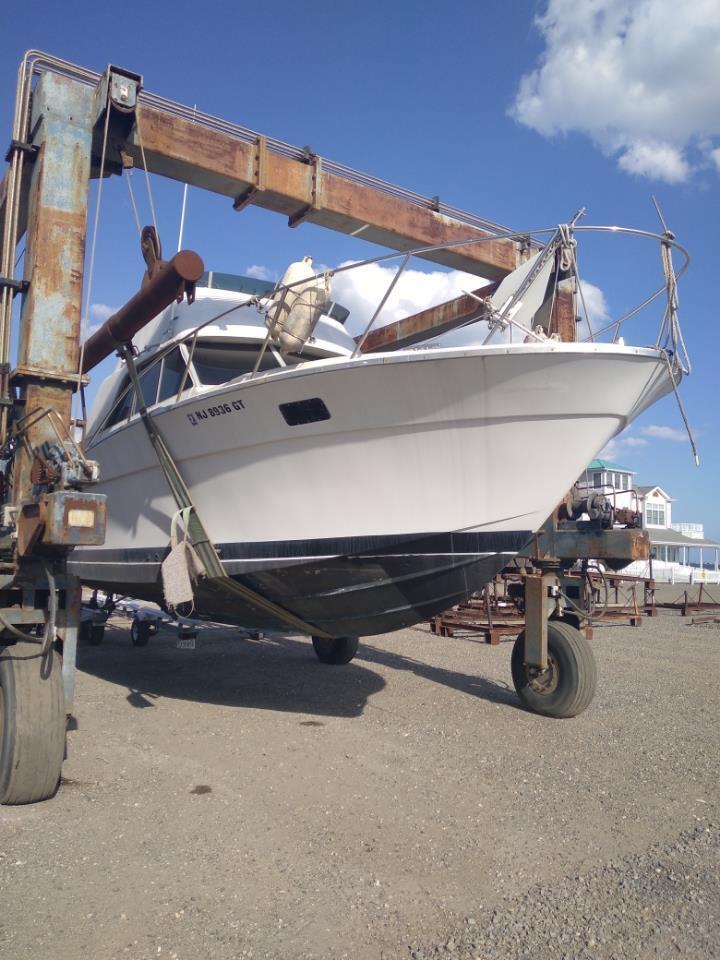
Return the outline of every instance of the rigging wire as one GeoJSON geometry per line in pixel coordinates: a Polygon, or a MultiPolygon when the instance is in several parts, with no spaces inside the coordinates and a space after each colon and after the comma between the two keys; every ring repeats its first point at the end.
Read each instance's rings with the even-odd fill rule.
{"type": "Polygon", "coordinates": [[[700,467],[700,461],[695,439],[679,391],[673,368],[668,351],[664,348],[661,348],[661,353],[665,361],[670,379],[681,417],[683,421],[689,440],[693,454],[696,466],[700,467]]]}
{"type": "Polygon", "coordinates": [[[143,143],[141,130],[140,115],[136,112],[135,120],[144,172],[149,205],[150,207],[153,225],[157,236],[160,236],[158,229],[157,220],[154,204],[150,180],[143,143]]]}
{"type": "Polygon", "coordinates": [[[142,235],[142,227],[137,206],[132,182],[133,168],[126,169],[127,176],[125,178],[127,184],[131,206],[138,234],[141,239],[142,235]]]}
{"type": "Polygon", "coordinates": [[[85,346],[85,339],[84,334],[88,326],[93,284],[95,260],[104,177],[110,114],[110,107],[109,102],[106,106],[101,155],[101,159],[93,225],[88,272],[88,278],[84,312],[81,323],[81,343],[77,375],[78,383],[78,390],[82,385],[82,374],[85,346]]]}

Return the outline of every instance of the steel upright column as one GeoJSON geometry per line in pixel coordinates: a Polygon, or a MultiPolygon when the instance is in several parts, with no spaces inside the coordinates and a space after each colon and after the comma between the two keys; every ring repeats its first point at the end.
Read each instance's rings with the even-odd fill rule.
{"type": "MultiPolygon", "coordinates": [[[[34,91],[30,130],[39,149],[31,177],[24,279],[30,282],[22,307],[18,360],[12,381],[18,386],[25,419],[48,409],[54,410],[69,431],[73,389],[77,386],[89,182],[91,173],[93,89],[58,75],[44,73],[34,91]]],[[[64,556],[54,563],[65,599],[57,619],[57,633],[63,643],[64,694],[66,713],[72,710],[74,674],[81,591],[78,579],[67,575],[64,556]]],[[[17,452],[13,498],[18,507],[32,496],[30,451],[46,442],[57,443],[56,428],[48,416],[41,416],[26,429],[27,448],[17,452]]],[[[36,579],[39,572],[37,562],[20,560],[20,567],[36,579]]]]}
{"type": "MultiPolygon", "coordinates": [[[[22,308],[18,362],[13,381],[20,387],[25,416],[49,407],[57,411],[69,427],[73,387],[77,385],[79,342],[89,183],[91,162],[93,89],[63,77],[46,73],[41,76],[34,93],[30,127],[39,150],[32,173],[25,261],[25,279],[30,283],[22,308]]],[[[15,467],[14,501],[18,504],[30,491],[29,456],[22,456],[15,467]]],[[[28,429],[26,437],[32,448],[46,441],[55,442],[57,437],[48,418],[44,417],[28,429]]]]}

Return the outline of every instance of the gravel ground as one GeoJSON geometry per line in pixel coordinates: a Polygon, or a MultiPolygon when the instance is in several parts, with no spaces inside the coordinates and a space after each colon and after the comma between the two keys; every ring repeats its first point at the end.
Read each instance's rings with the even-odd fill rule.
{"type": "Polygon", "coordinates": [[[131,647],[126,623],[108,629],[104,645],[81,649],[76,730],[70,733],[64,785],[52,802],[0,810],[0,956],[4,960],[154,958],[282,958],[286,960],[434,958],[586,958],[717,957],[719,948],[717,668],[720,664],[720,625],[692,626],[676,613],[664,613],[636,628],[609,626],[597,630],[593,644],[601,671],[598,694],[587,712],[574,720],[554,721],[520,710],[509,679],[510,642],[490,648],[466,637],[441,641],[423,627],[369,640],[347,668],[319,665],[306,641],[280,637],[253,641],[232,630],[202,629],[195,650],[176,650],[174,636],[163,630],[144,650],[131,647]]]}

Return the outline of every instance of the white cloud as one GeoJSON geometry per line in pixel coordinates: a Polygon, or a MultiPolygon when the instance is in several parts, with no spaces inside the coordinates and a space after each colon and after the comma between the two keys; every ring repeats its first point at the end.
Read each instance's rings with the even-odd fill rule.
{"type": "Polygon", "coordinates": [[[716,166],[720,173],[720,148],[717,148],[710,151],[710,157],[716,166]]]}
{"type": "Polygon", "coordinates": [[[589,328],[584,308],[586,308],[593,331],[597,332],[601,326],[605,325],[610,318],[610,311],[602,289],[586,280],[581,280],[580,286],[582,295],[577,297],[577,306],[581,320],[577,327],[577,339],[582,340],[589,335],[589,328]]]}
{"type": "Polygon", "coordinates": [[[262,265],[251,265],[246,268],[245,272],[247,276],[257,279],[269,281],[274,281],[275,277],[270,269],[262,265]]]}
{"type": "Polygon", "coordinates": [[[90,305],[89,312],[90,316],[86,324],[85,336],[88,337],[97,331],[104,322],[118,310],[118,308],[102,303],[94,303],[90,305]]]}
{"type": "Polygon", "coordinates": [[[116,312],[118,308],[101,303],[93,303],[90,307],[90,316],[93,321],[101,323],[108,319],[112,314],[116,312]]]}
{"type": "Polygon", "coordinates": [[[609,461],[621,459],[623,449],[629,448],[634,449],[648,446],[648,440],[632,435],[621,435],[610,440],[608,443],[598,455],[600,459],[611,460],[609,461]]]}
{"type": "Polygon", "coordinates": [[[662,425],[649,425],[640,429],[643,435],[654,438],[668,440],[675,442],[686,442],[688,438],[686,432],[680,429],[662,425]]]}
{"type": "Polygon", "coordinates": [[[669,183],[677,183],[685,181],[688,177],[690,172],[690,166],[680,149],[662,141],[651,140],[634,142],[619,156],[618,161],[620,168],[631,174],[662,180],[669,183]]]}
{"type": "MultiPolygon", "coordinates": [[[[427,272],[415,269],[406,269],[398,281],[375,324],[379,327],[460,296],[464,290],[476,290],[488,282],[475,275],[453,270],[448,271],[434,270],[427,272]]],[[[332,279],[332,298],[351,311],[347,329],[354,334],[361,332],[373,314],[389,286],[397,270],[394,265],[372,264],[337,274],[332,279]]],[[[340,266],[345,266],[353,261],[347,261],[340,266]]],[[[488,328],[483,327],[484,336],[488,328]]]]}
{"type": "Polygon", "coordinates": [[[720,164],[712,139],[720,136],[720,98],[716,92],[720,71],[720,4],[715,0],[687,0],[680,6],[673,0],[548,0],[546,12],[535,21],[546,44],[539,66],[522,78],[511,113],[522,123],[547,136],[576,131],[591,137],[608,155],[617,155],[620,168],[630,173],[675,183],[686,180],[692,172],[691,154],[720,164]]]}
{"type": "MultiPolygon", "coordinates": [[[[463,292],[479,289],[488,282],[479,276],[454,270],[437,270],[425,271],[406,268],[375,323],[374,328],[383,326],[425,309],[461,296],[463,292]]],[[[362,331],[377,307],[395,274],[397,267],[378,264],[371,265],[336,274],[332,282],[332,299],[349,309],[348,331],[354,335],[362,331]]],[[[586,306],[594,331],[610,320],[610,311],[604,294],[600,287],[584,279],[581,284],[586,306]]],[[[489,331],[485,322],[453,331],[438,338],[437,342],[447,346],[465,345],[486,337],[489,331]]],[[[584,317],[577,327],[578,339],[583,339],[589,332],[584,317]]],[[[511,339],[508,331],[496,334],[493,343],[511,339]]],[[[582,304],[578,297],[578,308],[582,316],[582,304]]],[[[345,266],[354,261],[347,261],[340,265],[345,266]]],[[[316,269],[323,269],[316,264],[316,269]]]]}

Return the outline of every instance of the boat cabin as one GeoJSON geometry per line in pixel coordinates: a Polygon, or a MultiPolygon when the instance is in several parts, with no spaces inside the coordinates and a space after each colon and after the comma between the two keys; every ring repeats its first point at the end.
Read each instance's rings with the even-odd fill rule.
{"type": "MultiPolygon", "coordinates": [[[[198,393],[250,374],[254,371],[267,337],[265,315],[252,300],[257,297],[270,298],[275,284],[254,278],[222,273],[206,272],[197,285],[195,304],[173,304],[135,337],[138,374],[144,403],[147,408],[173,404],[185,394],[198,393]]],[[[333,304],[319,320],[313,335],[298,354],[283,353],[270,341],[264,349],[257,372],[264,374],[313,360],[350,356],[356,343],[343,327],[349,312],[339,304],[333,304]]],[[[110,429],[126,422],[138,413],[137,402],[124,363],[120,362],[117,368],[101,385],[92,410],[88,444],[110,429]]]]}

